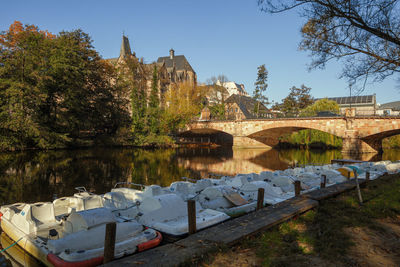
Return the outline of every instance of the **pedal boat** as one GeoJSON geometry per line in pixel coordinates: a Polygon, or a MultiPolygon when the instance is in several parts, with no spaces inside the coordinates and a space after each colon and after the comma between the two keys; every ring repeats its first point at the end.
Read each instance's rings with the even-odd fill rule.
{"type": "MultiPolygon", "coordinates": [[[[146,186],[143,191],[131,188],[114,188],[111,192],[104,194],[105,206],[108,206],[108,200],[114,199],[112,202],[125,203],[126,211],[122,205],[120,211],[113,212],[123,218],[135,218],[140,223],[150,228],[154,229],[174,238],[178,238],[188,234],[188,214],[187,203],[179,196],[168,191],[168,190],[155,185],[150,186],[146,186]],[[134,204],[137,208],[135,209],[131,208],[134,204]]],[[[196,227],[198,230],[203,229],[229,219],[229,216],[222,212],[204,208],[196,201],[196,227]]]]}
{"type": "Polygon", "coordinates": [[[160,243],[162,238],[160,233],[152,229],[148,229],[134,219],[127,220],[118,217],[109,209],[102,207],[92,209],[77,211],[73,208],[69,214],[63,214],[60,219],[55,216],[55,211],[54,204],[50,202],[40,202],[32,204],[18,203],[1,207],[1,228],[10,238],[31,255],[48,266],[96,266],[103,263],[105,231],[106,224],[112,222],[116,222],[116,233],[115,258],[117,258],[156,246],[160,243]]]}

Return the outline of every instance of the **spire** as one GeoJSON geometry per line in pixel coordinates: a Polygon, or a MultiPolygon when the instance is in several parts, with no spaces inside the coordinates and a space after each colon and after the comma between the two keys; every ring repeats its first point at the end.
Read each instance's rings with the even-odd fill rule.
{"type": "Polygon", "coordinates": [[[128,56],[132,55],[131,51],[128,37],[127,37],[123,35],[122,40],[122,42],[120,52],[120,57],[124,57],[124,58],[128,56]]]}

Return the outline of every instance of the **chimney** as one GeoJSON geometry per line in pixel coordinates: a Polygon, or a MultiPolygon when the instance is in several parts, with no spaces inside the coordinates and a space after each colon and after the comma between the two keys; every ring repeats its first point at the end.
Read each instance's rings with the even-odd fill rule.
{"type": "Polygon", "coordinates": [[[174,59],[174,50],[171,48],[169,52],[170,52],[170,59],[174,59]]]}

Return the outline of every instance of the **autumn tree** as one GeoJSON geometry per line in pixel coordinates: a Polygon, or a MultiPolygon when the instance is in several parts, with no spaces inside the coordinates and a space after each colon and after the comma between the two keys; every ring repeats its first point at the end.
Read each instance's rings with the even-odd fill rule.
{"type": "Polygon", "coordinates": [[[259,7],[266,12],[275,13],[282,12],[296,8],[301,10],[301,15],[307,19],[301,30],[303,38],[300,44],[300,49],[310,51],[313,58],[311,68],[324,67],[327,62],[333,59],[345,61],[342,76],[348,78],[350,85],[362,80],[361,89],[365,86],[366,81],[371,78],[375,81],[380,81],[389,76],[400,72],[400,5],[398,0],[358,0],[342,1],[320,0],[258,0],[259,7]]]}
{"type": "Polygon", "coordinates": [[[256,115],[257,113],[257,117],[259,117],[260,105],[261,103],[265,105],[269,104],[268,98],[264,95],[268,86],[267,82],[268,76],[268,72],[265,66],[265,64],[262,65],[260,65],[257,69],[257,71],[258,69],[256,82],[254,83],[255,87],[254,91],[253,92],[253,98],[257,101],[257,105],[255,105],[255,109],[254,111],[256,115]]]}
{"type": "Polygon", "coordinates": [[[205,95],[204,87],[200,86],[194,86],[189,83],[181,83],[177,84],[174,84],[170,90],[166,93],[165,102],[166,100],[165,109],[163,115],[163,121],[166,132],[174,133],[184,126],[197,116],[199,116],[201,109],[203,108],[202,101],[205,95]]]}
{"type": "Polygon", "coordinates": [[[111,134],[115,132],[122,116],[119,99],[114,97],[117,93],[111,82],[115,74],[114,70],[107,65],[93,48],[90,37],[80,30],[69,32],[61,32],[56,36],[31,25],[24,25],[17,21],[10,26],[9,30],[0,32],[0,146],[4,149],[21,149],[29,147],[48,148],[55,148],[76,145],[88,137],[95,137],[99,134],[111,134]]]}

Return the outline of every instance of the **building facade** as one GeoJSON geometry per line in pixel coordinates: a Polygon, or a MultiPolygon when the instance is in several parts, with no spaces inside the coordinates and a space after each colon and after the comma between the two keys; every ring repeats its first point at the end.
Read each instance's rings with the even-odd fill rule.
{"type": "Polygon", "coordinates": [[[390,116],[399,116],[400,114],[400,101],[393,101],[395,102],[391,102],[379,105],[379,106],[377,110],[377,115],[390,116]]]}
{"type": "Polygon", "coordinates": [[[176,57],[173,49],[170,50],[170,55],[167,57],[159,57],[156,62],[153,62],[149,64],[144,63],[142,58],[139,59],[134,51],[132,51],[128,37],[122,35],[122,42],[119,57],[107,59],[107,61],[119,69],[124,68],[128,58],[137,64],[138,70],[146,81],[147,86],[147,90],[149,93],[151,89],[152,77],[155,68],[157,70],[159,94],[161,96],[174,85],[180,83],[188,83],[195,86],[197,82],[197,77],[196,73],[193,69],[184,55],[177,55],[176,57]]]}
{"type": "Polygon", "coordinates": [[[376,95],[372,95],[357,96],[345,97],[338,97],[326,98],[329,100],[336,101],[339,106],[341,115],[344,115],[351,110],[352,116],[372,116],[377,114],[377,110],[376,95]]]}

